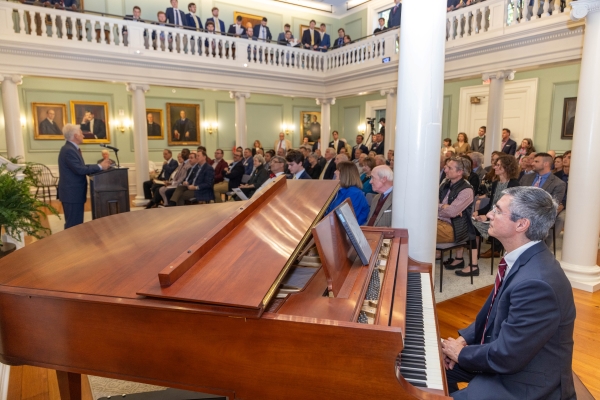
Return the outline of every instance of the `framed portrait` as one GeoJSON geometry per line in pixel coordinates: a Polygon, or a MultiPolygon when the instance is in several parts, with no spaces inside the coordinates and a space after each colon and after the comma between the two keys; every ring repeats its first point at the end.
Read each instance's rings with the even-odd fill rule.
{"type": "Polygon", "coordinates": [[[84,137],[84,144],[97,143],[110,143],[110,132],[108,114],[108,103],[104,102],[70,101],[71,123],[80,126],[84,137]]]}
{"type": "Polygon", "coordinates": [[[164,139],[163,109],[146,109],[147,129],[147,136],[149,140],[159,140],[164,139]]]}
{"type": "Polygon", "coordinates": [[[233,20],[235,24],[235,22],[238,15],[242,16],[242,25],[244,28],[253,27],[261,23],[263,16],[259,16],[235,11],[234,14],[233,20]]]}
{"type": "Polygon", "coordinates": [[[299,32],[299,36],[298,37],[301,42],[304,31],[310,28],[310,27],[311,26],[307,25],[300,24],[299,32]]]}
{"type": "Polygon", "coordinates": [[[67,117],[66,104],[50,103],[32,103],[32,112],[34,123],[34,139],[39,140],[65,140],[62,131],[67,122],[67,117]]]}
{"type": "Polygon", "coordinates": [[[309,143],[313,143],[321,138],[321,112],[311,111],[303,111],[300,115],[302,140],[306,137],[308,137],[309,143]]]}
{"type": "Polygon", "coordinates": [[[564,99],[563,114],[563,119],[561,131],[561,139],[572,139],[573,135],[576,111],[577,97],[573,97],[564,99]]]}
{"type": "Polygon", "coordinates": [[[167,103],[167,118],[168,140],[168,145],[200,145],[200,106],[196,104],[187,104],[167,103]]]}

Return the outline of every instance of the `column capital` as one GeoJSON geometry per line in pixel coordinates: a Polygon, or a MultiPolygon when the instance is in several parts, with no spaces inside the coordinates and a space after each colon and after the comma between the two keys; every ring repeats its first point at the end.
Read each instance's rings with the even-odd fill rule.
{"type": "Polygon", "coordinates": [[[336,98],[316,98],[316,104],[319,105],[334,105],[336,100],[336,98]]]}
{"type": "Polygon", "coordinates": [[[482,79],[483,81],[487,81],[492,79],[496,79],[512,81],[514,78],[515,70],[509,70],[511,69],[507,70],[500,70],[495,72],[491,72],[483,73],[482,75],[482,79]]]}
{"type": "Polygon", "coordinates": [[[586,17],[590,13],[600,11],[600,0],[579,0],[570,3],[572,10],[570,16],[573,21],[577,21],[586,17]]]}
{"type": "Polygon", "coordinates": [[[22,84],[22,76],[20,75],[0,74],[0,83],[9,80],[18,85],[22,84]]]}
{"type": "Polygon", "coordinates": [[[137,90],[141,90],[145,93],[150,90],[150,89],[149,85],[145,84],[133,83],[127,83],[126,86],[126,88],[128,92],[132,92],[137,90]]]}
{"type": "Polygon", "coordinates": [[[252,95],[248,92],[241,92],[231,91],[229,92],[231,100],[232,99],[237,99],[242,98],[249,99],[251,96],[252,95]]]}
{"type": "Polygon", "coordinates": [[[389,88],[387,89],[382,89],[380,92],[381,96],[387,96],[388,94],[393,96],[397,94],[397,88],[389,88]]]}

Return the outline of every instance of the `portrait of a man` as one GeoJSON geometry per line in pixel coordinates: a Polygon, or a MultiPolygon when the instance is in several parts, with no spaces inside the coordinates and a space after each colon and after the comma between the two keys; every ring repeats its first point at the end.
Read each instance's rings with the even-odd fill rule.
{"type": "Polygon", "coordinates": [[[313,143],[321,138],[321,112],[301,112],[301,119],[302,127],[301,131],[304,137],[302,138],[307,137],[310,143],[313,143]]]}
{"type": "Polygon", "coordinates": [[[108,103],[94,102],[71,101],[71,119],[73,124],[79,125],[84,137],[84,143],[110,143],[110,132],[108,128],[108,103]]]}
{"type": "Polygon", "coordinates": [[[66,104],[50,104],[32,103],[32,113],[34,117],[34,139],[63,139],[62,129],[66,123],[66,104]]]}
{"type": "Polygon", "coordinates": [[[168,145],[200,145],[199,130],[199,113],[200,115],[199,105],[179,104],[167,103],[167,123],[169,131],[168,145]]]}
{"type": "Polygon", "coordinates": [[[153,140],[164,139],[163,120],[163,111],[160,109],[146,109],[147,125],[147,131],[148,139],[153,140]]]}
{"type": "Polygon", "coordinates": [[[576,109],[577,101],[577,97],[570,98],[564,98],[563,118],[563,122],[561,132],[561,139],[572,139],[573,137],[576,109]]]}

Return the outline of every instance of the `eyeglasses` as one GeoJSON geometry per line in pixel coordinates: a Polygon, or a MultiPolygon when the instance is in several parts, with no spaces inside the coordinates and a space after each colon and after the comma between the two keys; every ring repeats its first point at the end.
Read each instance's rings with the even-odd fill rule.
{"type": "Polygon", "coordinates": [[[518,219],[523,218],[518,215],[505,212],[500,212],[496,206],[494,205],[491,210],[490,212],[494,214],[495,215],[508,215],[508,216],[512,215],[512,216],[517,218],[518,219]]]}

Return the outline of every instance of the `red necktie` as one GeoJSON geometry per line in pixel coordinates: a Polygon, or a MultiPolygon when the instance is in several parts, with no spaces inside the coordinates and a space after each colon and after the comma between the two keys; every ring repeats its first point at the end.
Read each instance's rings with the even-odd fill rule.
{"type": "Polygon", "coordinates": [[[379,214],[380,213],[384,203],[387,196],[386,196],[382,194],[379,199],[373,214],[367,223],[367,226],[374,226],[374,224],[379,214]]]}
{"type": "Polygon", "coordinates": [[[275,174],[271,172],[269,178],[271,179],[276,177],[276,175],[275,174]]]}
{"type": "Polygon", "coordinates": [[[486,323],[485,323],[482,336],[481,343],[482,344],[484,343],[485,335],[490,314],[494,304],[494,302],[506,272],[507,265],[504,258],[502,258],[498,266],[498,271],[495,282],[494,292],[488,312],[486,319],[486,323]]]}

